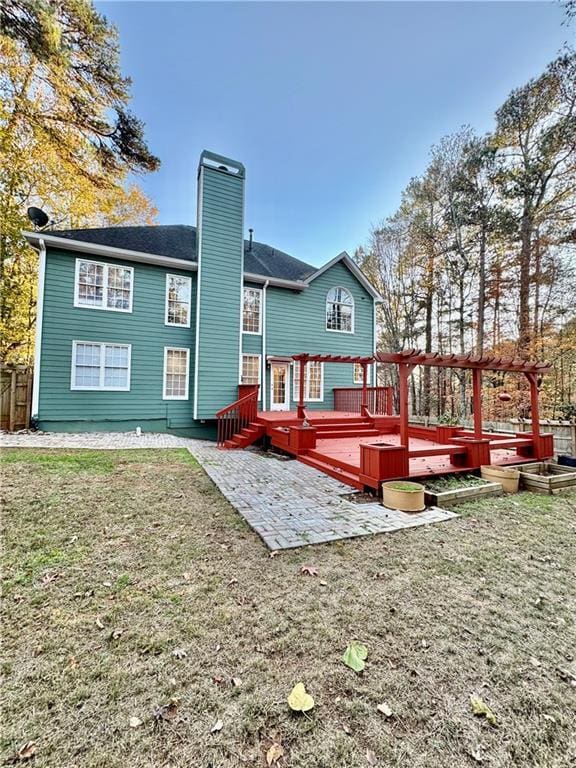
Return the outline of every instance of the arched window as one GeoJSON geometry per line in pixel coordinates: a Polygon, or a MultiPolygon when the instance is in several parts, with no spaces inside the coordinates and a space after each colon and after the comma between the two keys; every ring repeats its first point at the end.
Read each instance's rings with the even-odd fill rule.
{"type": "Polygon", "coordinates": [[[344,288],[340,287],[334,287],[328,292],[326,302],[326,330],[352,333],[354,329],[354,301],[350,292],[344,288]]]}

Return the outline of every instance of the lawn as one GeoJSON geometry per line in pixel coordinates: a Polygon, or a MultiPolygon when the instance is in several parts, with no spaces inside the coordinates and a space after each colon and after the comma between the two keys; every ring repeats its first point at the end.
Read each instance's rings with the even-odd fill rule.
{"type": "Polygon", "coordinates": [[[273,557],[185,451],[8,451],[3,455],[3,714],[0,761],[10,759],[28,741],[34,767],[128,768],[265,766],[267,753],[274,766],[300,768],[512,766],[559,768],[576,762],[576,493],[553,497],[527,494],[458,506],[459,518],[442,524],[284,552],[273,557]],[[352,639],[366,644],[369,653],[361,675],[342,664],[343,651],[352,639]],[[297,681],[315,698],[315,708],[306,713],[291,713],[286,698],[297,681]],[[496,724],[472,712],[471,697],[479,697],[494,713],[496,724]],[[317,576],[300,572],[303,565],[315,566],[317,576]]]}

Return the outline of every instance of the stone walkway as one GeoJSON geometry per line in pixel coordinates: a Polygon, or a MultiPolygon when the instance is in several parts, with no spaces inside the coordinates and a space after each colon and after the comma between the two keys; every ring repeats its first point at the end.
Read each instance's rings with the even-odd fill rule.
{"type": "Polygon", "coordinates": [[[356,503],[344,497],[352,492],[351,488],[295,460],[288,460],[254,450],[221,451],[213,443],[161,434],[106,433],[62,434],[28,433],[24,434],[2,434],[0,441],[2,447],[126,449],[135,448],[163,448],[186,447],[199,462],[227,499],[272,550],[297,547],[376,533],[385,533],[451,519],[456,513],[431,507],[422,513],[406,513],[385,508],[376,502],[356,503]]]}

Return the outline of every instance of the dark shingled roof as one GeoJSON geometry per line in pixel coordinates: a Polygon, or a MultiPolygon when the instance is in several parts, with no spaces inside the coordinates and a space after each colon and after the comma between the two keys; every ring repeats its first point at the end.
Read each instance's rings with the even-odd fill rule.
{"type": "MultiPolygon", "coordinates": [[[[197,240],[196,227],[185,225],[160,225],[158,226],[129,226],[51,231],[46,233],[54,236],[101,245],[197,262],[197,240]]],[[[294,281],[302,281],[315,272],[316,268],[268,245],[256,242],[252,242],[252,249],[248,251],[249,243],[245,239],[244,244],[245,259],[244,264],[245,272],[294,281]]]]}

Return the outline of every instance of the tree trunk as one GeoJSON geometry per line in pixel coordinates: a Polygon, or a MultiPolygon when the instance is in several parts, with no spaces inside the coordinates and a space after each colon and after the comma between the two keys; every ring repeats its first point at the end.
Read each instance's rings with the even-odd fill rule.
{"type": "Polygon", "coordinates": [[[482,356],[484,349],[484,333],[485,311],[486,297],[485,299],[486,281],[486,224],[483,220],[481,232],[479,254],[479,275],[478,298],[477,329],[476,347],[477,355],[482,356]]]}
{"type": "Polygon", "coordinates": [[[520,265],[519,308],[519,335],[518,342],[519,352],[522,357],[529,357],[531,353],[531,345],[530,306],[529,306],[530,294],[531,241],[533,228],[531,218],[526,210],[522,216],[520,234],[521,242],[520,265]]]}

